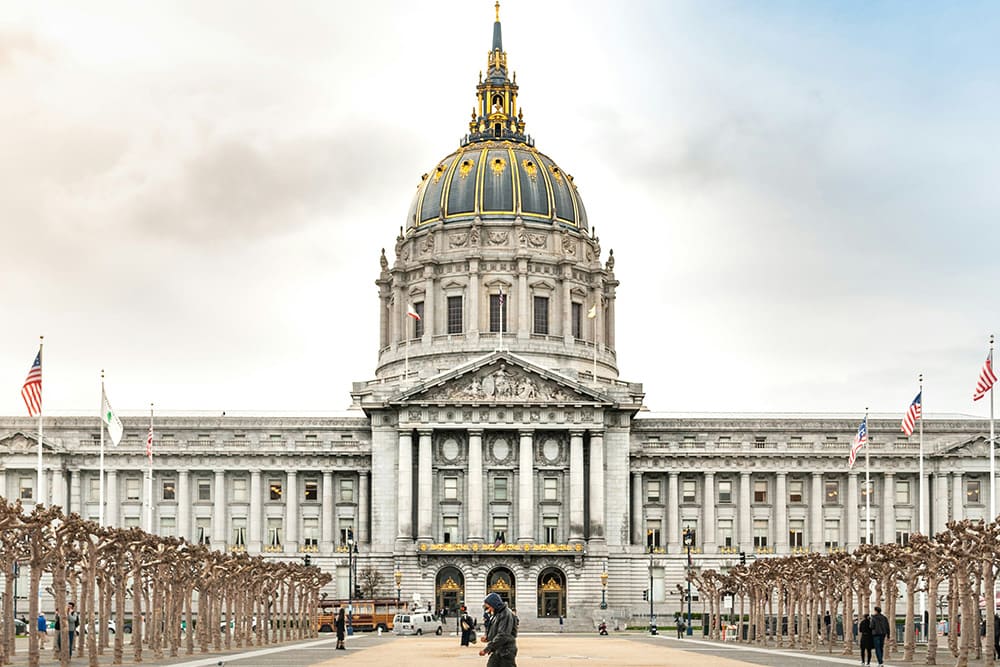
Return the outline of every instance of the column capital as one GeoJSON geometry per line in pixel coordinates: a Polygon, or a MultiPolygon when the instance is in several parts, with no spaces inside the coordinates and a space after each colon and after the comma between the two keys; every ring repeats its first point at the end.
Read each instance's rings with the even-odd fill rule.
{"type": "Polygon", "coordinates": [[[819,472],[815,471],[811,473],[812,478],[817,479],[822,477],[824,473],[820,471],[819,472]]]}
{"type": "Polygon", "coordinates": [[[260,468],[250,468],[249,471],[252,475],[261,475],[262,473],[262,469],[260,468]]]}
{"type": "Polygon", "coordinates": [[[331,479],[332,479],[333,475],[333,471],[329,470],[326,470],[322,472],[324,480],[331,479]]]}
{"type": "Polygon", "coordinates": [[[678,472],[680,471],[672,470],[668,472],[668,476],[672,478],[678,478],[680,473],[678,472]]]}
{"type": "Polygon", "coordinates": [[[603,438],[605,434],[605,429],[601,428],[602,429],[589,429],[591,437],[599,437],[603,438]]]}
{"type": "Polygon", "coordinates": [[[894,477],[894,472],[890,471],[884,471],[883,474],[885,478],[890,478],[894,477]]]}
{"type": "Polygon", "coordinates": [[[429,437],[433,435],[434,429],[432,428],[421,428],[417,429],[419,437],[429,437]]]}
{"type": "Polygon", "coordinates": [[[572,437],[582,438],[585,432],[585,429],[572,429],[568,431],[570,435],[572,437]]]}
{"type": "Polygon", "coordinates": [[[297,475],[297,471],[293,469],[290,469],[286,471],[287,476],[291,477],[295,477],[297,475]]]}
{"type": "Polygon", "coordinates": [[[706,478],[709,478],[714,477],[715,473],[714,471],[704,471],[703,473],[706,478]]]}
{"type": "Polygon", "coordinates": [[[745,479],[746,478],[750,477],[751,473],[750,471],[744,470],[745,471],[740,471],[740,476],[745,479]]]}
{"type": "Polygon", "coordinates": [[[471,437],[482,437],[483,433],[484,433],[484,429],[480,428],[471,428],[466,430],[467,434],[471,437]]]}
{"type": "Polygon", "coordinates": [[[776,471],[775,475],[776,473],[777,478],[782,478],[787,476],[787,472],[785,471],[776,471]]]}
{"type": "Polygon", "coordinates": [[[522,437],[528,436],[533,437],[536,431],[535,429],[531,428],[522,428],[518,430],[519,436],[522,437]]]}
{"type": "Polygon", "coordinates": [[[852,470],[848,472],[848,477],[850,478],[851,477],[858,478],[859,474],[859,472],[855,470],[852,470]]]}
{"type": "Polygon", "coordinates": [[[221,477],[225,475],[226,471],[225,469],[215,469],[213,471],[216,477],[221,477]]]}

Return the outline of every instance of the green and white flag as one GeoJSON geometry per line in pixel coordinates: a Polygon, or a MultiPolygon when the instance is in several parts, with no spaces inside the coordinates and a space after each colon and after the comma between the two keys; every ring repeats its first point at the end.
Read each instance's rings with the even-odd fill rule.
{"type": "Polygon", "coordinates": [[[102,387],[102,412],[101,417],[108,430],[108,432],[114,445],[118,445],[122,438],[124,429],[121,421],[113,411],[111,407],[105,392],[102,387]]]}

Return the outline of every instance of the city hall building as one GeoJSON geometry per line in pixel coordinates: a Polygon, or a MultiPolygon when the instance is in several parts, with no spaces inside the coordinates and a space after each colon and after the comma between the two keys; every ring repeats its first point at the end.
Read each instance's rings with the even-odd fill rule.
{"type": "MultiPolygon", "coordinates": [[[[693,567],[725,567],[745,558],[851,549],[863,542],[904,542],[918,527],[919,505],[927,507],[927,530],[939,531],[949,519],[985,517],[990,498],[986,422],[957,416],[925,421],[925,480],[918,479],[918,439],[901,435],[898,415],[871,418],[872,485],[865,486],[863,465],[848,471],[847,458],[858,415],[683,415],[650,413],[641,383],[620,377],[617,363],[615,258],[597,242],[572,175],[536,147],[519,108],[519,87],[510,77],[497,16],[486,70],[475,89],[475,111],[460,145],[424,173],[390,257],[383,253],[376,278],[380,336],[374,378],[352,385],[353,410],[339,417],[157,417],[152,530],[227,550],[285,560],[305,558],[335,576],[330,595],[345,599],[355,572],[370,568],[382,573],[382,596],[419,597],[432,607],[453,609],[497,591],[518,610],[522,628],[533,629],[584,628],[603,618],[617,625],[647,623],[650,592],[655,613],[673,617],[688,561],[681,535],[690,530],[693,567]],[[865,529],[866,495],[873,522],[865,529]]],[[[45,501],[96,520],[100,495],[98,418],[47,417],[44,434],[45,501]]],[[[105,522],[115,526],[143,526],[146,419],[125,419],[126,438],[106,453],[105,522]]],[[[26,417],[0,417],[0,494],[30,506],[38,497],[35,481],[37,423],[26,417]]]]}

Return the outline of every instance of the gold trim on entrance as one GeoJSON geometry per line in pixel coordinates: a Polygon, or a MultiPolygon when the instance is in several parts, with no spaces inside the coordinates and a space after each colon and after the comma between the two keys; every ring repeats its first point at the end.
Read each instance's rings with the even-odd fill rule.
{"type": "Polygon", "coordinates": [[[511,589],[511,587],[505,578],[499,577],[495,582],[492,587],[489,588],[490,592],[509,592],[511,589]]]}
{"type": "Polygon", "coordinates": [[[551,591],[562,591],[562,587],[559,582],[555,580],[554,576],[550,576],[550,578],[542,585],[541,590],[546,592],[551,591]]]}
{"type": "Polygon", "coordinates": [[[457,583],[455,582],[453,578],[449,576],[446,581],[439,586],[438,591],[461,591],[462,587],[457,583]]]}

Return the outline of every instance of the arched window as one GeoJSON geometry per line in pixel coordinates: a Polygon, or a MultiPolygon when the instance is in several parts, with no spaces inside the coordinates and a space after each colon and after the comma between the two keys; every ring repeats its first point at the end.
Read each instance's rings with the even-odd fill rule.
{"type": "Polygon", "coordinates": [[[516,582],[513,573],[507,567],[497,567],[489,573],[487,581],[487,593],[496,592],[507,605],[516,610],[516,582]]]}
{"type": "Polygon", "coordinates": [[[495,138],[501,138],[502,132],[502,127],[500,123],[496,123],[494,126],[494,132],[495,138]]]}
{"type": "Polygon", "coordinates": [[[539,575],[537,585],[537,615],[541,618],[557,618],[566,616],[566,579],[564,573],[557,568],[551,567],[543,570],[539,575]]]}
{"type": "Polygon", "coordinates": [[[451,566],[447,566],[438,571],[435,584],[435,592],[436,610],[445,609],[452,618],[457,615],[460,607],[464,602],[464,576],[458,568],[451,566]]]}

